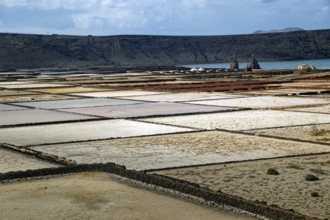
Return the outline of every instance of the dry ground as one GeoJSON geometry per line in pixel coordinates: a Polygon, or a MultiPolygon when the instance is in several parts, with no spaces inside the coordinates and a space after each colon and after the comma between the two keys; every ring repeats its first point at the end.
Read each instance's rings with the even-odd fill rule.
{"type": "Polygon", "coordinates": [[[330,193],[329,189],[330,183],[330,154],[325,155],[311,156],[289,158],[266,160],[227,164],[179,169],[158,172],[156,173],[192,182],[197,183],[214,191],[221,191],[225,193],[239,196],[254,201],[264,201],[269,205],[276,205],[285,209],[290,209],[308,216],[323,218],[330,218],[330,193]],[[306,181],[305,177],[310,174],[316,176],[320,179],[316,181],[306,181]],[[272,175],[266,174],[269,168],[276,169],[280,175],[272,175]],[[318,196],[313,197],[311,193],[317,193],[318,196]]]}
{"type": "Polygon", "coordinates": [[[165,220],[169,219],[174,220],[221,220],[252,219],[248,217],[217,210],[216,208],[210,208],[201,206],[190,202],[149,191],[148,190],[120,182],[107,174],[103,173],[81,173],[68,176],[47,179],[33,180],[0,185],[0,219],[52,219],[61,220],[70,219],[74,220],[101,219],[132,220],[139,220],[150,219],[165,220]]]}

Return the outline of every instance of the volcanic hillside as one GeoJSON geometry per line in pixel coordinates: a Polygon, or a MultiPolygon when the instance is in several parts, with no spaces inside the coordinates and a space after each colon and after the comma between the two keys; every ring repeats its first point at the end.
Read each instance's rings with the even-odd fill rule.
{"type": "Polygon", "coordinates": [[[46,67],[79,67],[103,65],[120,66],[143,66],[172,65],[198,63],[228,62],[233,55],[237,55],[239,61],[245,61],[254,53],[259,60],[288,60],[330,58],[330,30],[316,30],[314,31],[304,31],[242,35],[210,36],[149,36],[141,35],[119,36],[80,36],[13,34],[0,34],[0,68],[23,68],[46,67]]]}

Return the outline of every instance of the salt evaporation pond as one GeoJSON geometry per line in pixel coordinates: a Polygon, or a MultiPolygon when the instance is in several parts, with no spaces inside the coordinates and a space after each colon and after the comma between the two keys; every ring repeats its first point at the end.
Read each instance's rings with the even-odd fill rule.
{"type": "Polygon", "coordinates": [[[204,113],[216,112],[227,111],[231,111],[236,109],[228,107],[206,106],[196,105],[191,104],[173,103],[160,102],[158,103],[146,103],[130,105],[105,106],[98,107],[68,109],[62,110],[67,112],[83,114],[90,115],[100,116],[112,118],[130,118],[141,117],[154,116],[177,115],[181,114],[204,113]]]}
{"type": "Polygon", "coordinates": [[[123,90],[121,91],[109,91],[99,92],[73,93],[72,95],[82,96],[91,97],[112,97],[131,96],[151,95],[158,94],[163,94],[163,92],[146,91],[138,90],[123,90]]]}
{"type": "Polygon", "coordinates": [[[158,136],[120,139],[63,144],[35,146],[32,149],[72,160],[78,163],[102,163],[113,162],[125,166],[130,169],[142,170],[206,164],[234,161],[275,157],[293,155],[316,153],[330,152],[329,147],[315,144],[297,142],[247,135],[216,131],[208,132],[196,132],[181,134],[171,134],[158,136]]]}
{"type": "Polygon", "coordinates": [[[191,93],[186,92],[188,93],[172,93],[155,95],[137,96],[129,96],[121,97],[122,99],[139,100],[144,101],[165,102],[180,102],[195,101],[201,100],[222,99],[226,99],[237,98],[246,97],[242,95],[234,95],[222,93],[205,93],[201,92],[191,93]]]}
{"type": "Polygon", "coordinates": [[[60,122],[74,121],[81,120],[94,119],[98,117],[95,117],[82,115],[70,113],[53,111],[37,109],[26,109],[28,110],[10,111],[5,111],[1,112],[0,117],[0,126],[16,125],[33,124],[37,123],[60,122]]]}
{"type": "Polygon", "coordinates": [[[45,125],[40,125],[0,129],[0,139],[2,143],[7,143],[20,146],[35,145],[54,143],[84,141],[104,139],[125,137],[138,136],[172,133],[190,131],[193,129],[189,129],[171,126],[153,124],[119,119],[117,120],[107,120],[97,121],[81,122],[57,124],[45,125]]]}
{"type": "Polygon", "coordinates": [[[222,129],[238,131],[243,130],[288,126],[292,126],[312,124],[317,124],[330,123],[330,118],[328,114],[315,113],[295,112],[272,110],[252,110],[248,111],[228,112],[196,115],[176,116],[161,118],[141,119],[141,121],[158,123],[179,126],[183,126],[200,129],[222,129]]]}
{"type": "Polygon", "coordinates": [[[23,106],[38,108],[51,109],[55,109],[74,108],[88,107],[95,106],[99,106],[116,105],[131,104],[142,103],[138,101],[135,101],[125,100],[106,98],[77,98],[79,99],[61,100],[44,101],[34,102],[27,102],[13,103],[23,106]]]}
{"type": "Polygon", "coordinates": [[[283,107],[298,106],[313,105],[330,103],[330,101],[329,100],[321,99],[310,98],[288,97],[284,97],[265,96],[261,96],[257,97],[249,97],[236,99],[214,100],[188,102],[194,104],[206,105],[223,106],[232,107],[253,108],[266,108],[283,107]]]}
{"type": "Polygon", "coordinates": [[[50,163],[33,158],[34,157],[25,156],[21,154],[6,150],[0,148],[0,173],[3,173],[17,171],[23,171],[35,169],[48,168],[57,167],[59,166],[50,163]]]}
{"type": "Polygon", "coordinates": [[[0,102],[0,111],[7,111],[22,110],[26,109],[28,108],[17,106],[5,104],[1,104],[0,102]]]}

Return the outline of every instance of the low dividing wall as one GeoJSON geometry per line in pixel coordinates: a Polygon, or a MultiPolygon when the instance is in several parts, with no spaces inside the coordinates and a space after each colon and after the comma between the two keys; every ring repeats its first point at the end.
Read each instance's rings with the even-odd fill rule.
{"type": "Polygon", "coordinates": [[[289,210],[284,210],[277,207],[268,206],[264,204],[245,200],[245,199],[219,192],[214,192],[204,188],[202,188],[195,184],[175,179],[157,175],[140,172],[133,170],[129,170],[122,166],[117,165],[113,163],[108,163],[106,164],[92,164],[72,165],[55,168],[51,168],[4,173],[0,175],[0,181],[4,183],[16,180],[24,180],[24,178],[42,177],[52,175],[59,175],[82,172],[105,172],[140,182],[145,184],[149,184],[189,195],[203,199],[207,202],[219,205],[226,205],[271,219],[293,219],[291,220],[315,219],[305,216],[304,216],[289,210]]]}

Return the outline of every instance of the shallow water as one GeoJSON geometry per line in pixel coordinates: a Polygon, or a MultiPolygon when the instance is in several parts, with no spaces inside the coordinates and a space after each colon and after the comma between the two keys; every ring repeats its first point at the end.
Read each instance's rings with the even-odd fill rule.
{"type": "MultiPolygon", "coordinates": [[[[315,66],[318,69],[330,69],[330,59],[316,59],[312,60],[305,60],[285,61],[260,61],[259,63],[261,68],[266,70],[277,69],[297,69],[298,65],[303,64],[307,64],[315,66]]],[[[197,68],[229,68],[229,60],[228,63],[223,63],[203,64],[197,64],[185,65],[186,67],[197,68]]],[[[248,62],[246,61],[244,62],[239,62],[240,68],[245,68],[248,62]]]]}

